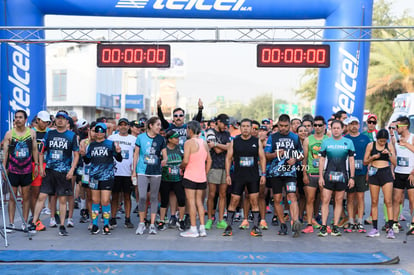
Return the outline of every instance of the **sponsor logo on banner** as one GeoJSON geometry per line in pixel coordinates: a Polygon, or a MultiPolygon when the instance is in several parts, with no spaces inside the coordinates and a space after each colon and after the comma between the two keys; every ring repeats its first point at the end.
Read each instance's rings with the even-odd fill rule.
{"type": "Polygon", "coordinates": [[[10,110],[8,114],[9,123],[11,127],[14,117],[14,113],[18,110],[22,110],[26,111],[27,115],[30,116],[30,75],[30,49],[28,44],[24,45],[18,45],[13,43],[9,43],[9,49],[11,53],[11,67],[9,70],[8,80],[11,84],[11,91],[9,103],[10,105],[10,110]]]}
{"type": "Polygon", "coordinates": [[[336,112],[340,110],[343,110],[349,114],[351,114],[354,112],[355,102],[355,93],[357,86],[357,82],[359,67],[359,62],[357,57],[353,55],[343,48],[339,48],[339,52],[343,59],[342,64],[340,75],[340,81],[335,81],[335,88],[339,91],[339,95],[337,99],[337,105],[332,107],[332,111],[336,112]]]}
{"type": "MultiPolygon", "coordinates": [[[[245,0],[184,0],[155,0],[153,5],[153,9],[161,10],[165,9],[168,10],[193,10],[208,11],[212,10],[219,11],[251,11],[252,7],[248,6],[244,6],[245,0]]],[[[115,7],[118,8],[133,8],[140,9],[145,8],[148,4],[150,0],[119,0],[115,7]]]]}

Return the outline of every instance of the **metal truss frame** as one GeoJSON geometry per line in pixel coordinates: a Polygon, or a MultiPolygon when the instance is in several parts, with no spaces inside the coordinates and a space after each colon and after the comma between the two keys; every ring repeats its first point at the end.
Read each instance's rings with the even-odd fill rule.
{"type": "Polygon", "coordinates": [[[139,28],[121,27],[48,27],[0,27],[0,43],[10,42],[19,43],[62,43],[66,42],[85,43],[159,43],[163,42],[170,43],[226,43],[230,42],[247,43],[298,42],[316,43],[325,42],[376,42],[399,41],[414,41],[414,26],[356,26],[336,27],[318,26],[262,27],[257,26],[243,27],[144,27],[139,28]],[[324,38],[324,32],[337,32],[334,38],[324,38]],[[393,36],[385,38],[379,34],[385,31],[393,36]],[[44,33],[46,38],[42,37],[44,33]]]}

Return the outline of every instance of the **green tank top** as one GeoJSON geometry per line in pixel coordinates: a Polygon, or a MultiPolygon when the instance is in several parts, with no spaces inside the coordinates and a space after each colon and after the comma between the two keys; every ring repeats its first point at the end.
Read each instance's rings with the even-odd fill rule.
{"type": "Polygon", "coordinates": [[[313,174],[318,174],[319,172],[319,151],[320,151],[323,140],[327,139],[329,137],[326,135],[323,136],[322,140],[318,140],[313,136],[315,135],[312,135],[308,137],[309,144],[308,142],[308,151],[307,166],[306,168],[308,173],[313,174]]]}

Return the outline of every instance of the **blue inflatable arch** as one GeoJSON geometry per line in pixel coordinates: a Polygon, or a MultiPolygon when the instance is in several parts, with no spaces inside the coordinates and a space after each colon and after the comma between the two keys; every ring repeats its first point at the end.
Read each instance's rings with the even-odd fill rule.
{"type": "MultiPolygon", "coordinates": [[[[0,6],[0,26],[43,26],[45,14],[93,16],[144,17],[173,18],[239,19],[268,19],[283,20],[326,19],[326,26],[372,26],[372,14],[373,0],[320,0],[316,1],[302,0],[15,0],[11,1],[3,0],[0,6]]],[[[1,116],[2,122],[1,133],[2,137],[9,128],[16,110],[24,108],[32,118],[39,110],[46,109],[45,61],[45,46],[37,44],[23,44],[1,43],[1,77],[0,81],[1,93],[1,116]]],[[[328,118],[334,112],[341,109],[360,118],[363,114],[369,57],[370,42],[331,42],[331,68],[320,69],[316,105],[316,113],[328,118]]],[[[337,30],[325,30],[324,38],[331,39],[343,39],[344,33],[337,30]]],[[[0,38],[6,39],[8,34],[0,31],[0,38]]]]}

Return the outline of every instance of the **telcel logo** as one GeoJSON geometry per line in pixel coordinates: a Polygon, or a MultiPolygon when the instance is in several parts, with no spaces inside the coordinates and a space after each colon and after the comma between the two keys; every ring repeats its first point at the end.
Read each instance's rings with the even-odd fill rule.
{"type": "Polygon", "coordinates": [[[12,51],[12,60],[11,75],[8,75],[8,80],[13,84],[12,89],[12,96],[9,102],[11,109],[9,113],[9,122],[12,123],[15,111],[20,110],[25,110],[28,116],[30,116],[30,90],[29,86],[30,82],[30,75],[29,71],[30,67],[30,58],[29,45],[26,45],[25,48],[22,47],[13,43],[8,43],[12,51]]]}
{"type": "Polygon", "coordinates": [[[340,76],[340,82],[335,82],[335,88],[341,92],[338,98],[337,102],[337,106],[333,106],[332,110],[335,112],[342,110],[346,111],[348,114],[352,114],[354,110],[355,100],[355,93],[357,85],[356,79],[358,75],[359,62],[358,62],[357,58],[344,49],[339,47],[339,51],[343,56],[342,68],[340,76]]]}
{"type": "Polygon", "coordinates": [[[210,10],[227,11],[231,10],[236,11],[240,10],[245,1],[246,0],[215,0],[213,4],[205,4],[205,0],[157,0],[152,7],[155,9],[164,9],[164,8],[172,10],[190,10],[194,8],[197,10],[201,10],[208,11],[210,10]]]}

